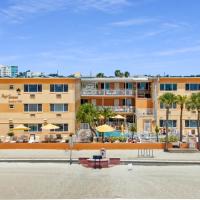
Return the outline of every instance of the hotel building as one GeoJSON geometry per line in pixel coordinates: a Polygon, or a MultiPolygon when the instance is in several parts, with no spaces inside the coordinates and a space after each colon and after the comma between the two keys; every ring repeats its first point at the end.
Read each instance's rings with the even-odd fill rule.
{"type": "MultiPolygon", "coordinates": [[[[6,135],[10,129],[14,128],[20,124],[24,124],[30,128],[30,132],[37,132],[42,133],[41,127],[46,123],[52,123],[59,126],[60,128],[54,131],[58,134],[75,133],[76,124],[75,123],[75,115],[80,103],[80,79],[78,78],[11,78],[0,78],[0,127],[1,135],[6,135]]],[[[18,131],[15,131],[17,135],[18,131]]]]}
{"type": "MultiPolygon", "coordinates": [[[[73,133],[77,132],[76,113],[81,103],[91,103],[100,108],[105,107],[111,108],[113,112],[120,114],[126,117],[127,122],[132,123],[136,123],[138,133],[153,132],[156,125],[162,129],[165,125],[166,111],[164,107],[158,100],[159,96],[166,92],[171,92],[175,94],[186,95],[190,96],[193,93],[200,92],[200,77],[160,77],[134,76],[136,77],[120,78],[116,77],[98,78],[91,77],[75,78],[0,78],[0,125],[1,135],[5,135],[14,127],[20,124],[30,127],[30,132],[42,133],[41,126],[47,123],[52,123],[58,125],[61,129],[55,130],[58,134],[73,133]]],[[[183,116],[183,134],[193,133],[197,134],[196,123],[197,113],[194,111],[187,111],[184,107],[183,116]]],[[[180,109],[178,105],[173,104],[170,110],[169,122],[171,131],[175,133],[179,133],[180,125],[180,109]]]]}

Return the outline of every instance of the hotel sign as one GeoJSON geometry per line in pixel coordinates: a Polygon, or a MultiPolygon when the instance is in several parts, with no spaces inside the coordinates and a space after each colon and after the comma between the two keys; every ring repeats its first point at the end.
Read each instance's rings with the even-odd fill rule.
{"type": "Polygon", "coordinates": [[[5,99],[8,99],[8,102],[11,103],[22,103],[22,100],[20,100],[19,101],[18,96],[14,96],[10,94],[9,95],[7,94],[2,94],[1,97],[5,99]]]}

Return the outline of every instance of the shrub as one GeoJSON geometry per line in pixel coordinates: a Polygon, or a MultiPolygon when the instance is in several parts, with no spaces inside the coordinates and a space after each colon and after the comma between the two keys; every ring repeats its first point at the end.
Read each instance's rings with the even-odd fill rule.
{"type": "MultiPolygon", "coordinates": [[[[168,138],[168,142],[177,142],[178,141],[178,137],[175,135],[169,135],[168,138]]],[[[161,142],[165,142],[166,140],[166,136],[165,138],[161,138],[160,141],[161,142]]]]}
{"type": "Polygon", "coordinates": [[[9,131],[7,135],[11,137],[15,136],[14,135],[14,134],[11,130],[10,133],[9,131]]]}

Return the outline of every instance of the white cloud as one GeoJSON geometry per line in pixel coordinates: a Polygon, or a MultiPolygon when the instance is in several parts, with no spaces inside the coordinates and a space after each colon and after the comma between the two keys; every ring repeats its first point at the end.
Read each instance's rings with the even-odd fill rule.
{"type": "Polygon", "coordinates": [[[5,19],[10,22],[15,22],[13,23],[21,22],[27,18],[29,16],[33,16],[36,14],[48,12],[52,12],[62,10],[69,10],[69,11],[94,9],[102,11],[109,11],[121,8],[126,6],[130,6],[129,0],[10,0],[10,4],[6,7],[0,9],[0,17],[5,19]]]}
{"type": "Polygon", "coordinates": [[[178,54],[188,53],[195,52],[200,52],[200,47],[198,44],[197,46],[187,47],[176,49],[169,50],[157,52],[156,51],[155,55],[164,56],[172,56],[178,54]]]}
{"type": "Polygon", "coordinates": [[[156,21],[156,19],[148,18],[139,18],[135,19],[130,19],[122,21],[115,22],[111,23],[112,26],[123,27],[125,27],[137,25],[141,25],[151,23],[156,21]]]}

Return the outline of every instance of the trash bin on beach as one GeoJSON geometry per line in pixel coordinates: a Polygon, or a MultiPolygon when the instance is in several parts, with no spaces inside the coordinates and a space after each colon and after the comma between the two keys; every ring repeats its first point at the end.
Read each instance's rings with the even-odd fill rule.
{"type": "Polygon", "coordinates": [[[101,158],[106,158],[106,150],[103,148],[100,149],[100,155],[103,157],[101,158]]]}

